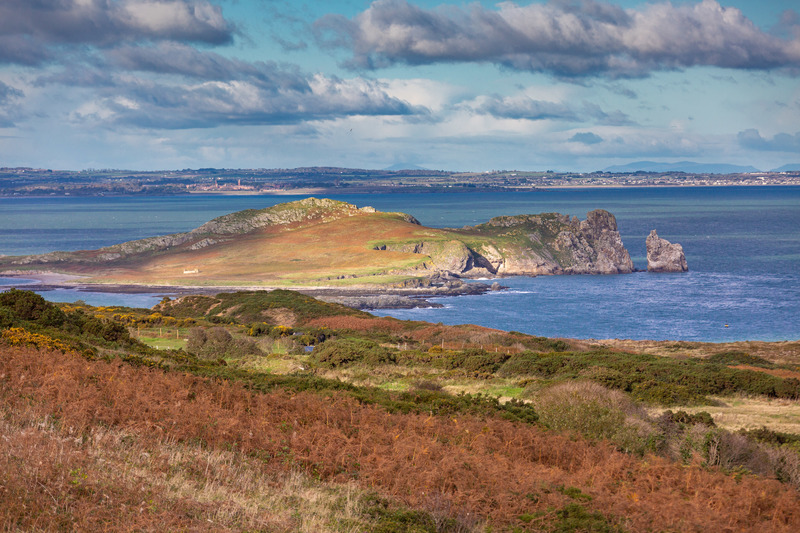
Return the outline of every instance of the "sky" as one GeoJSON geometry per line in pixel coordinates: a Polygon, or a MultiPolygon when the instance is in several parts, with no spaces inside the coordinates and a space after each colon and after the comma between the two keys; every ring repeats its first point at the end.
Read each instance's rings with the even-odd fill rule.
{"type": "Polygon", "coordinates": [[[728,163],[768,170],[800,161],[800,2],[796,0],[566,0],[503,2],[437,0],[333,0],[312,2],[273,0],[0,0],[0,167],[24,166],[70,170],[103,169],[159,170],[193,168],[285,168],[327,166],[379,169],[397,165],[456,171],[521,170],[592,171],[636,161],[728,163]]]}

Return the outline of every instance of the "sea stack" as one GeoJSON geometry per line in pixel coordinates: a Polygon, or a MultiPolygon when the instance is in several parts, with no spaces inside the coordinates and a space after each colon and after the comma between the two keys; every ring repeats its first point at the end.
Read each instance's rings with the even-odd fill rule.
{"type": "Polygon", "coordinates": [[[646,239],[647,261],[648,265],[647,268],[648,272],[684,272],[688,271],[688,265],[681,245],[676,243],[674,244],[658,236],[654,228],[646,239]]]}

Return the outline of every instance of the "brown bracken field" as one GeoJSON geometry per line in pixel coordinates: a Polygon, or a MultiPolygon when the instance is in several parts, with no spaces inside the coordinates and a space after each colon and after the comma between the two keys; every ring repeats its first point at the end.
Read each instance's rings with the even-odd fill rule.
{"type": "Polygon", "coordinates": [[[0,294],[0,528],[4,531],[324,531],[336,532],[661,531],[800,531],[800,437],[763,428],[738,434],[717,428],[711,415],[698,409],[649,416],[641,406],[703,406],[707,395],[797,404],[800,387],[795,368],[739,351],[718,351],[701,358],[657,356],[470,326],[446,326],[381,318],[288,291],[224,294],[163,301],[155,311],[51,304],[31,292],[12,291],[0,294]],[[511,400],[452,393],[457,387],[497,391],[511,400]],[[136,339],[173,343],[171,350],[157,350],[136,339]]]}
{"type": "MultiPolygon", "coordinates": [[[[800,497],[778,481],[747,476],[735,477],[697,466],[682,466],[657,457],[636,458],[614,450],[610,445],[492,418],[426,416],[422,414],[392,414],[341,396],[320,397],[310,393],[253,393],[236,384],[112,362],[87,360],[81,355],[4,346],[0,360],[0,391],[5,429],[0,444],[2,523],[6,529],[133,529],[160,530],[205,528],[208,507],[217,507],[227,502],[203,502],[153,487],[153,481],[175,465],[156,457],[128,477],[103,468],[101,447],[108,446],[108,433],[125,434],[121,444],[137,451],[190,443],[206,452],[233,452],[230,462],[259,458],[257,467],[276,477],[294,469],[326,481],[358,483],[415,509],[447,508],[453,516],[486,518],[500,530],[514,526],[546,531],[552,518],[576,499],[585,503],[586,512],[603,514],[614,525],[633,531],[797,531],[800,527],[800,497]]],[[[205,477],[204,465],[191,462],[181,465],[191,475],[205,477]]],[[[236,519],[218,529],[238,528],[236,519]]],[[[270,528],[292,527],[278,520],[270,528]]]]}

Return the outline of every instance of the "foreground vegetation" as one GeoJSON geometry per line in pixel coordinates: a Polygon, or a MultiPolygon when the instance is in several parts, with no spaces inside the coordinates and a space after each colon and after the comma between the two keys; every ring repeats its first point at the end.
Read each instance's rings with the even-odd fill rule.
{"type": "Polygon", "coordinates": [[[153,310],[51,304],[31,292],[13,290],[0,295],[0,408],[2,412],[0,522],[5,530],[104,529],[326,531],[618,531],[675,530],[797,531],[800,526],[800,436],[766,428],[735,431],[720,428],[705,409],[731,398],[792,403],[798,400],[797,368],[741,352],[722,351],[705,359],[620,353],[601,347],[467,326],[453,327],[380,318],[284,290],[165,300],[153,310]],[[169,340],[181,349],[155,349],[169,340]]]}

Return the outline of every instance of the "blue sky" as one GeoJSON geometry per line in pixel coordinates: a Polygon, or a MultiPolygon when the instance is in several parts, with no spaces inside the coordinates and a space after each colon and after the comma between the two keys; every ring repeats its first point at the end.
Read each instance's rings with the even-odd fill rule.
{"type": "Polygon", "coordinates": [[[590,171],[636,160],[719,162],[748,165],[767,170],[800,161],[800,19],[796,0],[644,1],[556,0],[536,2],[475,2],[403,0],[300,2],[273,0],[1,0],[0,5],[0,166],[27,166],[66,169],[105,168],[145,169],[331,166],[383,168],[400,163],[447,170],[505,169],[590,171]]]}

